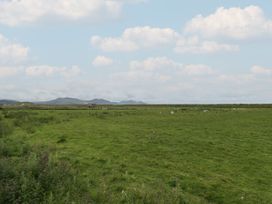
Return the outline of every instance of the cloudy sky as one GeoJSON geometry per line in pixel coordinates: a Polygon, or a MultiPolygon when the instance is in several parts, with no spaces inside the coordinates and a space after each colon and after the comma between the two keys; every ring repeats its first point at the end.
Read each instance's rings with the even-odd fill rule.
{"type": "Polygon", "coordinates": [[[272,101],[272,2],[268,0],[192,0],[188,1],[178,0],[167,1],[163,0],[0,0],[0,99],[35,100],[46,100],[58,97],[75,97],[83,99],[103,98],[115,101],[133,99],[153,103],[268,103],[272,101]]]}

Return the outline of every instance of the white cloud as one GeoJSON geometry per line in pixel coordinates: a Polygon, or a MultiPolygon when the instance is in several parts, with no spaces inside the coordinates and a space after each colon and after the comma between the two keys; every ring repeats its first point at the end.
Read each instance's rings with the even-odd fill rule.
{"type": "Polygon", "coordinates": [[[238,77],[230,75],[224,75],[206,64],[183,64],[174,60],[164,57],[153,57],[142,60],[130,62],[129,70],[114,74],[109,82],[108,87],[116,87],[116,89],[125,93],[129,93],[140,99],[148,101],[159,101],[163,103],[175,102],[180,103],[201,103],[209,101],[215,103],[235,101],[246,101],[247,94],[253,93],[248,90],[249,85],[251,87],[255,82],[252,83],[253,78],[247,73],[238,77]],[[242,87],[242,89],[236,92],[234,91],[235,87],[242,87]]]}
{"type": "Polygon", "coordinates": [[[138,45],[133,42],[119,38],[110,38],[112,37],[103,38],[99,36],[93,36],[91,39],[91,44],[94,46],[99,48],[104,51],[111,52],[115,51],[126,52],[134,51],[138,49],[138,45]]]}
{"type": "Polygon", "coordinates": [[[129,64],[129,70],[127,71],[113,74],[113,79],[116,81],[125,82],[130,86],[138,86],[136,85],[143,87],[146,85],[146,87],[150,87],[150,84],[159,84],[164,83],[168,81],[172,78],[171,73],[175,73],[176,71],[175,70],[180,68],[182,65],[166,57],[155,57],[153,58],[148,58],[144,60],[140,61],[131,61],[129,64]]]}
{"type": "Polygon", "coordinates": [[[169,28],[155,28],[147,26],[143,27],[128,28],[124,31],[120,37],[107,37],[93,36],[91,39],[91,44],[95,47],[107,52],[130,52],[145,49],[154,48],[158,48],[162,49],[167,48],[174,49],[175,52],[180,53],[206,54],[219,52],[224,51],[238,51],[240,46],[210,41],[205,41],[201,40],[198,36],[189,37],[185,37],[180,34],[174,30],[169,28]]]}
{"type": "Polygon", "coordinates": [[[189,22],[187,24],[185,28],[185,33],[196,33],[201,35],[205,37],[228,37],[238,39],[244,39],[268,34],[271,35],[272,33],[272,20],[266,19],[264,13],[260,7],[256,6],[250,6],[243,8],[235,7],[227,9],[223,7],[217,9],[215,13],[205,17],[206,16],[199,15],[195,17],[189,22]]]}
{"type": "Polygon", "coordinates": [[[80,68],[76,66],[72,66],[71,68],[63,67],[56,67],[45,65],[39,65],[37,66],[32,66],[25,68],[25,73],[27,76],[36,77],[48,77],[56,75],[59,75],[65,77],[73,77],[79,75],[81,71],[80,72],[80,68]]]}
{"type": "Polygon", "coordinates": [[[118,16],[122,9],[123,4],[128,2],[135,2],[137,1],[121,0],[5,0],[0,2],[0,23],[11,26],[16,26],[22,24],[26,24],[33,23],[43,18],[54,16],[70,20],[76,20],[89,17],[92,19],[98,19],[102,18],[106,16],[118,16]]]}
{"type": "MultiPolygon", "coordinates": [[[[7,98],[27,100],[45,100],[60,97],[76,97],[84,99],[101,98],[105,98],[113,100],[136,99],[151,103],[248,103],[271,102],[271,91],[272,81],[270,77],[266,77],[261,74],[253,74],[252,70],[241,74],[228,74],[222,73],[213,69],[207,65],[197,64],[191,64],[183,65],[179,62],[170,59],[165,57],[158,57],[135,61],[137,64],[131,62],[128,70],[99,78],[96,76],[91,75],[84,79],[73,78],[68,80],[64,80],[60,77],[60,73],[65,69],[58,67],[53,67],[59,71],[44,71],[40,74],[35,76],[44,76],[44,73],[50,76],[57,76],[56,80],[50,80],[48,84],[48,78],[38,78],[39,82],[38,84],[26,77],[10,79],[1,78],[0,83],[0,90],[2,98],[7,98]],[[14,79],[20,79],[20,87],[14,83],[14,79]],[[154,69],[145,69],[148,64],[152,65],[154,69]]],[[[18,72],[21,73],[23,69],[18,72]]]]}
{"type": "Polygon", "coordinates": [[[146,26],[144,27],[138,27],[130,28],[126,29],[122,35],[122,39],[129,40],[136,43],[137,44],[141,47],[153,47],[165,45],[174,44],[177,39],[179,38],[179,34],[177,32],[170,28],[158,28],[146,26]]]}
{"type": "Polygon", "coordinates": [[[122,86],[138,86],[144,88],[145,85],[147,85],[146,87],[147,91],[149,87],[151,86],[146,84],[159,84],[167,81],[171,79],[171,76],[162,73],[156,72],[145,72],[138,70],[128,70],[130,71],[117,73],[112,75],[113,80],[117,82],[117,81],[121,82],[122,86]]]}
{"type": "Polygon", "coordinates": [[[26,75],[29,76],[50,76],[54,74],[56,70],[56,68],[54,67],[49,66],[45,65],[41,65],[39,66],[35,66],[27,67],[25,71],[26,75]]]}
{"type": "Polygon", "coordinates": [[[254,65],[251,69],[251,73],[252,73],[256,75],[272,75],[272,68],[268,68],[257,65],[254,65]]]}
{"type": "Polygon", "coordinates": [[[179,36],[179,34],[173,30],[169,28],[154,28],[147,26],[143,27],[127,28],[120,37],[115,38],[109,37],[104,38],[99,36],[92,36],[91,41],[92,45],[101,49],[104,51],[125,51],[123,52],[133,51],[137,50],[141,48],[150,48],[167,45],[175,44],[175,43],[179,36]]]}
{"type": "Polygon", "coordinates": [[[21,44],[12,41],[6,38],[0,34],[0,77],[3,78],[13,76],[19,73],[24,73],[28,76],[50,76],[57,75],[62,76],[67,78],[71,77],[76,76],[80,73],[80,69],[76,66],[72,66],[71,68],[63,67],[57,67],[44,65],[36,66],[29,66],[27,67],[24,61],[28,59],[29,48],[24,46],[21,44]]]}
{"type": "Polygon", "coordinates": [[[81,69],[77,66],[75,65],[70,68],[64,67],[65,68],[60,68],[60,70],[58,71],[61,76],[68,78],[76,77],[77,76],[81,73],[81,69]]]}
{"type": "Polygon", "coordinates": [[[134,85],[150,87],[150,85],[161,87],[164,83],[171,83],[172,80],[176,81],[194,79],[192,78],[196,76],[204,78],[216,75],[216,72],[210,67],[206,65],[202,64],[192,64],[184,65],[180,63],[166,57],[153,57],[140,61],[131,61],[129,64],[129,70],[125,72],[114,74],[114,79],[118,79],[117,81],[127,82],[127,84],[134,84],[134,85]]]}
{"type": "Polygon", "coordinates": [[[185,38],[185,37],[179,39],[177,42],[175,50],[178,53],[184,53],[201,54],[208,53],[206,54],[221,52],[223,51],[228,52],[238,51],[239,50],[239,46],[235,45],[220,43],[213,41],[202,41],[196,36],[192,37],[185,38]]]}
{"type": "Polygon", "coordinates": [[[182,68],[182,73],[183,73],[191,76],[208,75],[214,74],[214,70],[210,67],[206,65],[200,64],[187,64],[189,65],[184,65],[183,70],[182,68]]]}
{"type": "Polygon", "coordinates": [[[4,77],[8,77],[16,75],[19,71],[19,70],[18,68],[10,67],[1,67],[0,65],[0,78],[4,77]]]}
{"type": "Polygon", "coordinates": [[[130,75],[141,73],[141,74],[145,74],[149,75],[153,73],[154,74],[163,74],[172,75],[172,77],[174,77],[181,74],[181,75],[186,76],[199,76],[210,75],[215,74],[215,71],[209,66],[202,64],[190,64],[184,65],[181,63],[175,61],[166,57],[158,57],[154,58],[148,58],[144,60],[140,61],[131,61],[129,67],[129,71],[130,75]]]}
{"type": "Polygon", "coordinates": [[[29,48],[22,45],[18,43],[13,42],[9,40],[2,35],[0,33],[0,57],[1,63],[11,62],[15,63],[19,61],[25,60],[27,58],[29,50],[29,48]]]}
{"type": "Polygon", "coordinates": [[[167,58],[168,57],[159,57],[155,58],[149,58],[142,61],[134,61],[130,62],[130,70],[153,71],[160,69],[169,69],[181,67],[182,65],[172,60],[167,58]]]}
{"type": "Polygon", "coordinates": [[[103,56],[98,56],[93,60],[92,64],[97,67],[104,66],[109,66],[113,64],[113,60],[110,58],[103,56]]]}

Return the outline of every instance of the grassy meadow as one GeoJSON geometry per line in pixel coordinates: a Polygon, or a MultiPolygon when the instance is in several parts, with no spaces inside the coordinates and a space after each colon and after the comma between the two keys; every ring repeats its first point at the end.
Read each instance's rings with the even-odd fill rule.
{"type": "Polygon", "coordinates": [[[272,203],[272,106],[240,106],[98,106],[89,110],[83,107],[67,108],[51,108],[47,109],[37,108],[30,109],[4,108],[0,111],[0,187],[0,203],[32,203],[33,199],[37,199],[35,203],[176,203],[191,204],[220,203],[259,203],[272,203]],[[39,195],[35,195],[35,188],[39,190],[39,195]]]}

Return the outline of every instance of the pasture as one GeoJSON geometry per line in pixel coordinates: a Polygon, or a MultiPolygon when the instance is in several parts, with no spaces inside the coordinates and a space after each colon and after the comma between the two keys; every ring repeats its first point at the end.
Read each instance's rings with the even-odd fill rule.
{"type": "MultiPolygon", "coordinates": [[[[77,178],[84,183],[84,189],[91,197],[83,201],[89,203],[214,203],[272,203],[272,106],[236,106],[100,106],[90,109],[82,107],[66,108],[55,107],[47,109],[35,108],[20,109],[11,107],[0,110],[1,152],[0,162],[4,162],[3,150],[6,140],[20,141],[20,143],[35,149],[50,148],[50,159],[56,161],[65,161],[73,168],[77,178]]],[[[57,203],[48,193],[46,203],[57,203]]],[[[18,155],[13,155],[9,157],[18,159],[18,155]]],[[[78,192],[74,189],[71,189],[75,196],[78,192]]],[[[80,199],[74,203],[84,203],[80,199]]],[[[59,202],[67,203],[67,200],[59,200],[59,202]]],[[[67,182],[63,185],[75,184],[67,182]]],[[[5,169],[5,164],[0,167],[5,169]]],[[[63,180],[59,179],[60,185],[63,180]]],[[[3,178],[0,182],[4,182],[3,178]]]]}

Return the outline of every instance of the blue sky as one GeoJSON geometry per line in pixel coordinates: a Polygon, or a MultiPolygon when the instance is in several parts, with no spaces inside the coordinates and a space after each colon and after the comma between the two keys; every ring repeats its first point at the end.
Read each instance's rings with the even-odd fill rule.
{"type": "Polygon", "coordinates": [[[75,97],[84,99],[103,98],[116,101],[129,99],[142,100],[151,103],[268,103],[272,101],[272,65],[271,61],[272,41],[272,7],[270,1],[228,0],[224,1],[212,0],[171,1],[153,0],[40,0],[0,0],[0,98],[7,98],[21,100],[46,100],[58,97],[75,97]]]}

